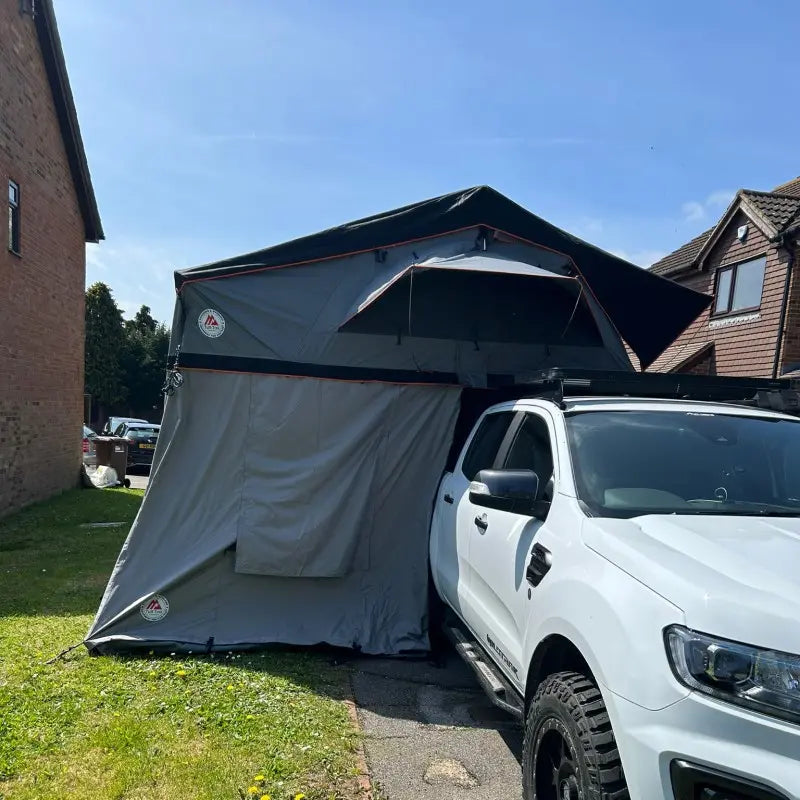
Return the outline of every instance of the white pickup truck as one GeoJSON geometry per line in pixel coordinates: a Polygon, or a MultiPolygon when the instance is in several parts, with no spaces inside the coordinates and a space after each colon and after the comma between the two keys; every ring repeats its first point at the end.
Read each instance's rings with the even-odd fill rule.
{"type": "Polygon", "coordinates": [[[800,800],[800,420],[786,414],[721,402],[618,396],[567,396],[562,393],[498,404],[485,411],[468,437],[454,468],[443,476],[435,501],[430,540],[432,580],[448,611],[447,631],[496,703],[524,720],[523,779],[525,800],[800,800]]]}

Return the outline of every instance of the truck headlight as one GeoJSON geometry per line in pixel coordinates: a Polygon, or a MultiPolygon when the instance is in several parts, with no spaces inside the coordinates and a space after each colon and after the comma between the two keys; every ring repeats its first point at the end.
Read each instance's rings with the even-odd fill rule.
{"type": "Polygon", "coordinates": [[[800,724],[800,656],[753,647],[695,632],[681,626],[672,626],[664,630],[667,652],[671,667],[677,679],[688,688],[749,709],[800,724]]]}

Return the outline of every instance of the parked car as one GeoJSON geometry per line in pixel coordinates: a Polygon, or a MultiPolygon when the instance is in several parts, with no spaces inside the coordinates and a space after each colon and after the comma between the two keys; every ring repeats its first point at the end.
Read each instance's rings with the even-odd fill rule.
{"type": "Polygon", "coordinates": [[[494,702],[524,721],[522,764],[524,800],[595,798],[646,800],[791,800],[800,795],[800,420],[765,408],[782,407],[779,392],[759,391],[751,379],[642,375],[613,388],[583,377],[559,389],[490,407],[476,424],[454,467],[443,476],[435,501],[430,540],[430,565],[436,589],[446,605],[444,629],[494,702]],[[669,391],[648,391],[671,380],[669,391]]]}
{"type": "Polygon", "coordinates": [[[96,456],[95,445],[93,440],[97,436],[96,432],[86,425],[83,425],[82,436],[82,441],[83,463],[87,466],[96,466],[96,456]]]}
{"type": "Polygon", "coordinates": [[[147,423],[145,419],[126,417],[121,417],[111,416],[107,421],[102,430],[102,435],[113,435],[121,424],[129,422],[134,423],[147,423]]]}
{"type": "Polygon", "coordinates": [[[160,430],[160,425],[146,422],[125,422],[118,426],[114,433],[115,435],[126,439],[128,443],[128,466],[151,466],[160,430]]]}

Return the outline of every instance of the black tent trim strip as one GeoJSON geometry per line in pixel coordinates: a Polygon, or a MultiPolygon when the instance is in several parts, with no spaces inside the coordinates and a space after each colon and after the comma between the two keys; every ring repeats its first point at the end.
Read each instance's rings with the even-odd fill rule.
{"type": "MultiPolygon", "coordinates": [[[[356,382],[374,382],[404,384],[427,384],[461,386],[458,376],[454,373],[344,366],[340,365],[326,365],[249,357],[229,356],[182,352],[178,357],[177,368],[233,373],[244,373],[291,377],[323,379],[356,382]]],[[[512,380],[510,376],[498,375],[492,376],[493,382],[503,385],[512,380]]]]}

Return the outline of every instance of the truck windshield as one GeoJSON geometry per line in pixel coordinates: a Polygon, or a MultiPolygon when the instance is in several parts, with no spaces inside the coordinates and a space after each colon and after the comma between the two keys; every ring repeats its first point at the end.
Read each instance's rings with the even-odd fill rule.
{"type": "Polygon", "coordinates": [[[800,422],[729,414],[668,411],[590,411],[573,413],[566,420],[578,497],[595,516],[628,518],[646,514],[713,514],[783,516],[800,516],[800,422]]]}

